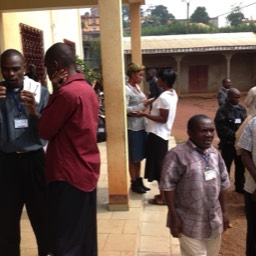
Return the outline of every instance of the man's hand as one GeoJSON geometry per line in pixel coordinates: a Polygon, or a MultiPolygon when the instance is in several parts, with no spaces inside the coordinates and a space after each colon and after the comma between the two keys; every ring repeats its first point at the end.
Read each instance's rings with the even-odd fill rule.
{"type": "Polygon", "coordinates": [[[226,231],[227,229],[232,227],[229,220],[227,213],[223,213],[223,230],[226,231]]]}
{"type": "Polygon", "coordinates": [[[61,84],[65,82],[68,76],[68,72],[66,70],[62,69],[59,71],[54,72],[50,79],[51,79],[52,84],[54,92],[55,91],[56,91],[60,88],[61,84]]]}
{"type": "Polygon", "coordinates": [[[182,229],[182,222],[179,216],[177,215],[175,216],[171,215],[169,216],[170,220],[170,230],[173,237],[177,238],[181,237],[182,229]]]}
{"type": "Polygon", "coordinates": [[[37,111],[35,97],[34,93],[30,92],[31,91],[22,90],[20,93],[20,97],[22,101],[22,103],[26,108],[28,111],[30,115],[34,115],[35,116],[37,115],[37,111]]]}
{"type": "Polygon", "coordinates": [[[6,98],[6,87],[2,86],[0,86],[0,99],[6,98]]]}

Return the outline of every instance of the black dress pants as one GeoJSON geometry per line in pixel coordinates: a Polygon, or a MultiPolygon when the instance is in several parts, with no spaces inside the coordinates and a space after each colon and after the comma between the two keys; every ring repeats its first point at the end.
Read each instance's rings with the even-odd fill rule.
{"type": "Polygon", "coordinates": [[[45,157],[43,149],[41,150],[20,154],[14,153],[0,153],[0,236],[0,256],[20,256],[20,221],[24,204],[35,235],[38,247],[38,254],[41,256],[45,256],[49,252],[47,228],[47,205],[46,198],[47,198],[45,177],[44,174],[44,163],[45,157]]]}
{"type": "Polygon", "coordinates": [[[230,174],[230,171],[232,163],[234,160],[235,170],[234,176],[235,178],[235,189],[237,192],[241,192],[243,191],[245,179],[244,174],[245,169],[243,163],[241,159],[241,156],[236,154],[236,152],[235,148],[233,144],[221,144],[221,153],[222,157],[224,160],[228,173],[230,174]]]}
{"type": "Polygon", "coordinates": [[[48,186],[49,198],[49,224],[51,231],[51,248],[54,256],[97,256],[97,230],[96,197],[96,189],[90,192],[82,191],[71,185],[63,181],[51,182],[48,186]]]}

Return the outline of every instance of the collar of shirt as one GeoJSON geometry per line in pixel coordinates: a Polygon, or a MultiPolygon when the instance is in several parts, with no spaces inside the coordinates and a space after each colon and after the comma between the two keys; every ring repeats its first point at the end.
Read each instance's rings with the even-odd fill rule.
{"type": "Polygon", "coordinates": [[[69,75],[66,81],[64,82],[62,86],[65,86],[76,80],[84,80],[85,82],[85,78],[84,74],[78,73],[75,74],[70,76],[69,75]]]}
{"type": "Polygon", "coordinates": [[[206,155],[211,154],[209,153],[214,153],[214,148],[212,145],[211,147],[204,150],[195,145],[190,139],[187,141],[187,143],[191,148],[192,150],[196,151],[201,154],[206,155]]]}
{"type": "Polygon", "coordinates": [[[239,104],[235,105],[229,104],[231,103],[226,102],[227,106],[232,110],[241,110],[242,109],[240,105],[239,104]]]}

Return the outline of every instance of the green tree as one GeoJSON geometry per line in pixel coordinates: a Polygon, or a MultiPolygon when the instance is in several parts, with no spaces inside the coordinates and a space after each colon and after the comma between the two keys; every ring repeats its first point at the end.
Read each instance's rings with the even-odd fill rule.
{"type": "Polygon", "coordinates": [[[243,13],[241,12],[241,8],[238,6],[234,6],[230,14],[226,17],[227,19],[230,23],[230,25],[235,27],[242,23],[242,20],[245,18],[243,13]]]}
{"type": "Polygon", "coordinates": [[[199,23],[209,24],[209,19],[210,19],[205,7],[197,7],[197,8],[194,12],[190,17],[190,21],[192,22],[199,23]]]}
{"type": "Polygon", "coordinates": [[[167,24],[168,21],[172,19],[175,19],[174,15],[170,14],[166,6],[160,5],[158,5],[152,8],[153,7],[151,7],[145,11],[148,13],[149,13],[149,18],[151,21],[151,23],[158,24],[167,24]]]}
{"type": "Polygon", "coordinates": [[[82,70],[82,71],[85,75],[85,77],[89,82],[93,83],[95,80],[100,81],[101,81],[101,77],[102,77],[101,73],[99,69],[94,69],[90,68],[88,63],[87,61],[82,59],[78,56],[76,56],[76,64],[80,66],[82,70]]]}
{"type": "Polygon", "coordinates": [[[130,11],[129,6],[123,6],[122,9],[123,26],[123,28],[128,28],[130,25],[130,11]]]}
{"type": "Polygon", "coordinates": [[[130,11],[129,6],[123,6],[122,9],[122,15],[124,20],[129,20],[130,18],[130,11]]]}

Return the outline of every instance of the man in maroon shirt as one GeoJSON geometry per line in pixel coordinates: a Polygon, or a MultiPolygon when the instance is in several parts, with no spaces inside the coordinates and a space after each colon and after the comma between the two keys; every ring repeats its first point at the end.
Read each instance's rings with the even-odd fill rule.
{"type": "Polygon", "coordinates": [[[63,43],[56,43],[47,50],[45,57],[45,64],[49,78],[52,82],[53,86],[53,92],[39,122],[39,133],[41,137],[49,141],[46,156],[46,175],[49,191],[49,215],[51,232],[52,250],[54,256],[70,255],[93,256],[97,256],[97,235],[96,212],[96,187],[99,175],[100,158],[96,140],[96,135],[98,120],[98,102],[94,90],[85,82],[84,75],[77,73],[76,68],[75,57],[71,49],[63,43]]]}

